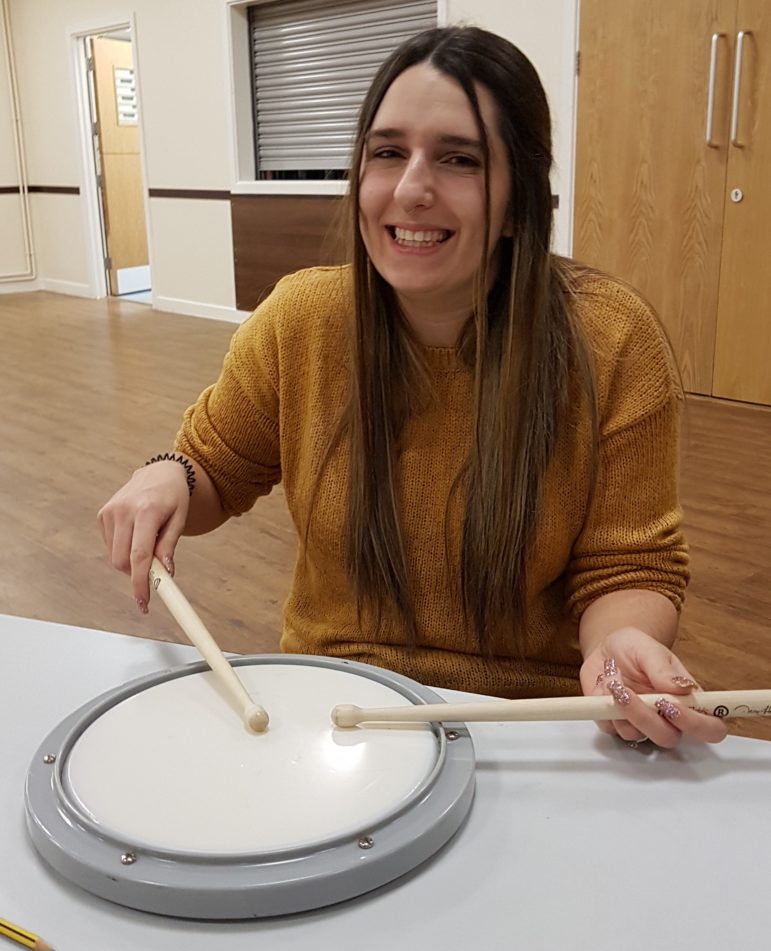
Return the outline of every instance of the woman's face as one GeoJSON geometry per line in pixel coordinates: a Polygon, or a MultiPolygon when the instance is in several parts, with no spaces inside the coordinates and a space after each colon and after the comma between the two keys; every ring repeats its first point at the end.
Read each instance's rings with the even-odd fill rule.
{"type": "MultiPolygon", "coordinates": [[[[474,280],[481,259],[485,224],[484,170],[482,148],[472,107],[458,83],[425,62],[405,70],[390,85],[368,132],[360,175],[360,231],[373,266],[392,287],[407,312],[430,305],[471,311],[474,280]]],[[[491,257],[499,238],[509,227],[509,173],[504,144],[498,130],[496,106],[486,87],[476,84],[476,92],[489,143],[491,212],[489,245],[491,257]]]]}

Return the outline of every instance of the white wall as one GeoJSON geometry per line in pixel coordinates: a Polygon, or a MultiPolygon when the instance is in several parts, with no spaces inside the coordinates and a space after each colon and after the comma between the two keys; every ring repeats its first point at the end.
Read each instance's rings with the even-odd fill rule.
{"type": "MultiPolygon", "coordinates": [[[[235,185],[228,57],[227,0],[78,0],[10,0],[30,184],[80,186],[82,195],[35,195],[32,204],[38,268],[43,287],[73,293],[92,293],[96,282],[87,211],[87,191],[93,187],[86,173],[76,87],[72,34],[130,21],[135,24],[135,53],[147,188],[230,190],[235,185]]],[[[148,201],[148,231],[154,289],[161,307],[214,316],[236,316],[228,202],[153,198],[148,201]]],[[[469,21],[506,35],[532,59],[544,82],[552,105],[557,165],[553,188],[560,196],[556,248],[567,251],[572,197],[573,70],[576,0],[444,0],[449,22],[469,21]]],[[[12,217],[0,219],[0,254],[14,242],[12,217]]],[[[0,146],[0,172],[6,160],[0,146]]]]}
{"type": "MultiPolygon", "coordinates": [[[[34,195],[33,210],[38,266],[42,285],[61,292],[91,294],[94,278],[85,191],[93,187],[83,162],[81,121],[78,111],[72,35],[134,20],[136,31],[135,54],[144,145],[146,188],[177,188],[229,190],[232,181],[230,133],[227,121],[229,88],[224,0],[136,0],[126,3],[97,0],[10,0],[30,184],[80,186],[82,195],[34,195]]],[[[149,199],[148,228],[153,282],[163,293],[157,305],[180,310],[179,301],[193,301],[187,312],[236,315],[228,202],[149,199]]],[[[8,231],[5,221],[0,222],[0,237],[8,231]]]]}
{"type": "Polygon", "coordinates": [[[559,196],[560,205],[555,215],[555,249],[568,255],[572,244],[573,167],[574,146],[575,60],[578,10],[578,0],[446,0],[449,23],[468,23],[488,29],[509,39],[531,60],[539,74],[548,98],[552,115],[555,166],[552,178],[553,192],[559,196]]]}
{"type": "MultiPolygon", "coordinates": [[[[27,271],[27,262],[24,243],[21,202],[19,194],[7,193],[0,193],[0,277],[21,274],[27,271]]],[[[5,49],[2,17],[0,15],[0,188],[14,187],[20,185],[14,145],[14,123],[7,61],[5,49]]]]}

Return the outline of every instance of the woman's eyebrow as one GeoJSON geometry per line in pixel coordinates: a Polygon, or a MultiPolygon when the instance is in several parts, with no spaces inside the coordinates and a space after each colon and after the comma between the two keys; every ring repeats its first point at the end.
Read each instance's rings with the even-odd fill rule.
{"type": "MultiPolygon", "coordinates": [[[[483,147],[481,142],[477,139],[455,134],[448,133],[444,133],[437,136],[437,141],[442,144],[465,148],[471,148],[481,151],[483,147]]],[[[400,139],[404,139],[406,135],[405,131],[397,128],[383,128],[379,129],[371,129],[367,134],[367,141],[374,139],[385,139],[389,140],[400,139]]]]}
{"type": "Polygon", "coordinates": [[[370,129],[366,136],[367,141],[368,141],[374,138],[391,140],[396,139],[401,139],[405,137],[405,131],[395,128],[382,128],[380,129],[370,129]]]}

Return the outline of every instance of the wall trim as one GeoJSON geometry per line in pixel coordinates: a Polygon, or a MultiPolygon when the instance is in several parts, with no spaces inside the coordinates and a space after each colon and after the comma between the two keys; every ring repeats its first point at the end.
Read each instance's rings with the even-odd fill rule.
{"type": "Polygon", "coordinates": [[[29,278],[31,279],[8,282],[0,282],[0,295],[8,294],[31,293],[42,290],[41,280],[29,278]]]}
{"type": "Polygon", "coordinates": [[[39,287],[38,289],[54,293],[87,298],[94,298],[93,290],[90,284],[46,278],[41,278],[38,283],[39,287]]]}
{"type": "Polygon", "coordinates": [[[240,324],[249,316],[249,312],[238,310],[234,307],[228,307],[181,299],[171,298],[153,294],[152,306],[155,310],[240,324]]]}

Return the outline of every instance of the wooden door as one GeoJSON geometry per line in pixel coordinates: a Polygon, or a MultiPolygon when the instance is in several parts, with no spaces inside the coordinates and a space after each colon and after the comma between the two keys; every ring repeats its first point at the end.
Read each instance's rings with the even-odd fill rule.
{"type": "Polygon", "coordinates": [[[118,294],[117,270],[148,265],[148,255],[137,123],[119,103],[121,81],[133,72],[132,43],[106,37],[93,37],[91,41],[102,183],[102,202],[111,294],[118,294]]]}
{"type": "Polygon", "coordinates": [[[681,368],[686,390],[711,393],[719,280],[729,123],[731,63],[737,0],[582,0],[580,18],[574,257],[625,279],[639,289],[655,306],[670,337],[681,368]],[[713,47],[714,55],[711,143],[707,144],[707,110],[713,47]]]}
{"type": "Polygon", "coordinates": [[[730,147],[726,185],[726,204],[713,388],[713,395],[771,405],[771,5],[768,0],[739,0],[737,20],[737,52],[741,48],[739,83],[735,88],[736,134],[730,147]],[[738,42],[739,31],[745,31],[743,42],[738,42]]]}

